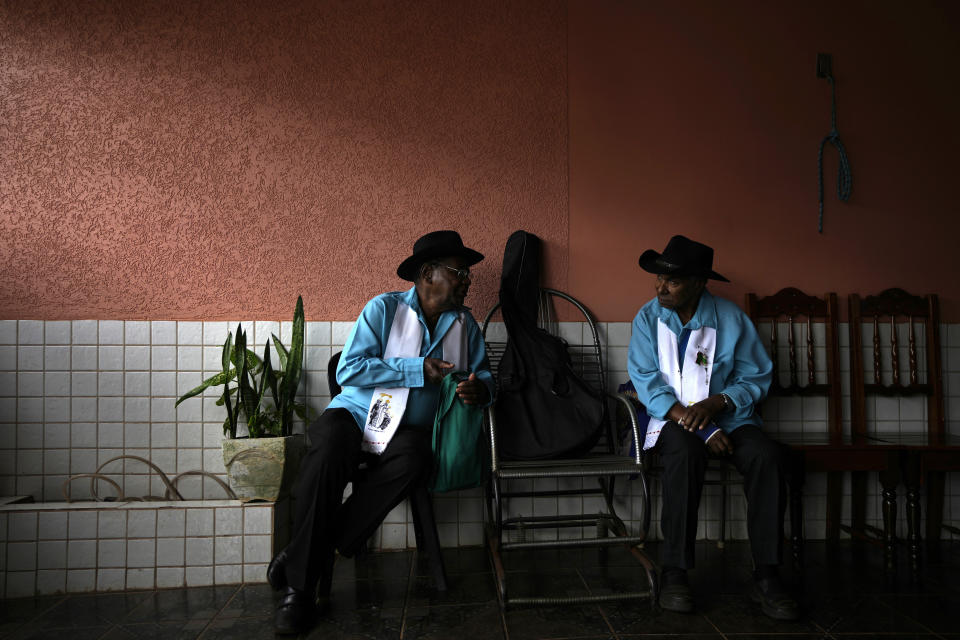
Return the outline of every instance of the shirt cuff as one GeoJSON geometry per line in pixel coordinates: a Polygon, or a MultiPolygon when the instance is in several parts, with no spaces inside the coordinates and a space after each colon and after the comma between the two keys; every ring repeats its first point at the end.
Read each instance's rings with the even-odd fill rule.
{"type": "Polygon", "coordinates": [[[672,407],[677,401],[673,395],[669,394],[663,394],[653,399],[646,408],[647,415],[653,418],[668,420],[667,415],[672,407]]]}
{"type": "Polygon", "coordinates": [[[425,386],[424,367],[424,357],[418,357],[416,358],[407,358],[403,360],[402,371],[404,382],[400,386],[416,388],[425,386]]]}

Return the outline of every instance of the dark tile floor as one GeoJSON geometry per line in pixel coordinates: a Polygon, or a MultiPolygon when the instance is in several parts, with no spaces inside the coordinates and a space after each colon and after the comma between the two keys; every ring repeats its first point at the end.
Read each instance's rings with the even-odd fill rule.
{"type": "MultiPolygon", "coordinates": [[[[483,548],[446,551],[450,590],[439,594],[412,552],[376,553],[359,560],[338,560],[331,610],[305,638],[431,638],[455,640],[576,638],[580,639],[679,638],[755,640],[761,638],[829,638],[849,640],[931,638],[960,640],[960,544],[945,545],[940,560],[927,562],[916,580],[902,557],[897,572],[883,571],[880,549],[845,543],[832,553],[823,543],[808,543],[803,573],[790,569],[784,574],[800,595],[804,616],[798,623],[778,623],[764,617],[746,595],[750,582],[748,546],[735,542],[720,552],[712,542],[698,545],[698,568],[692,575],[699,610],[691,616],[651,610],[648,602],[510,608],[504,613],[499,609],[488,559],[483,548]]],[[[273,637],[272,620],[274,596],[265,584],[15,599],[0,602],[0,638],[53,638],[65,640],[147,638],[249,639],[273,637]]],[[[603,563],[599,551],[561,551],[514,557],[508,586],[517,596],[542,588],[548,595],[604,593],[611,590],[644,588],[640,572],[629,553],[611,550],[603,563]]]]}

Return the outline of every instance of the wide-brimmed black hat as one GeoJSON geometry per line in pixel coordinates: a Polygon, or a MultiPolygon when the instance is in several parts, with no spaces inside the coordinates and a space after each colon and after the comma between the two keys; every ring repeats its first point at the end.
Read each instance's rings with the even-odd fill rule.
{"type": "Polygon", "coordinates": [[[645,251],[639,258],[639,266],[649,273],[685,276],[702,277],[727,282],[728,279],[712,270],[713,254],[713,249],[706,245],[689,239],[681,235],[676,235],[671,238],[662,254],[652,250],[645,251]]]}
{"type": "Polygon", "coordinates": [[[413,247],[413,254],[402,262],[397,269],[397,275],[401,278],[408,281],[414,281],[421,265],[432,259],[450,256],[458,256],[464,258],[467,262],[467,266],[471,266],[484,259],[483,254],[464,246],[461,237],[456,231],[445,230],[428,233],[417,240],[413,247]]]}

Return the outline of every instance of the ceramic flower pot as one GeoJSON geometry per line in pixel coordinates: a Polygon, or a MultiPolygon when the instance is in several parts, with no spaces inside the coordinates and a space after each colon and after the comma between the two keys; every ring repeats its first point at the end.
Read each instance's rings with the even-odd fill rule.
{"type": "Polygon", "coordinates": [[[275,501],[288,496],[299,471],[299,465],[306,448],[304,436],[299,435],[284,437],[224,439],[222,443],[223,458],[228,477],[229,485],[240,500],[246,501],[258,500],[275,501]]]}

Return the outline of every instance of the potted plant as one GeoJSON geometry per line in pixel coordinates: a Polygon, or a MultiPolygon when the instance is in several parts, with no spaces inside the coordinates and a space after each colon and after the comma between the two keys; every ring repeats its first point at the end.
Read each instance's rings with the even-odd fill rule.
{"type": "Polygon", "coordinates": [[[293,322],[291,344],[288,351],[276,335],[270,335],[279,363],[275,366],[271,361],[270,340],[266,341],[262,359],[253,351],[247,348],[247,336],[238,323],[235,337],[231,332],[224,343],[222,354],[222,370],[179,398],[177,405],[212,386],[223,385],[223,391],[216,404],[225,407],[227,413],[223,425],[225,437],[221,445],[230,487],[241,500],[276,500],[286,495],[296,475],[305,447],[304,436],[292,434],[294,414],[307,422],[309,415],[309,408],[295,399],[302,376],[304,348],[304,318],[302,297],[298,297],[293,322]],[[245,426],[248,435],[238,437],[238,429],[245,426]]]}

